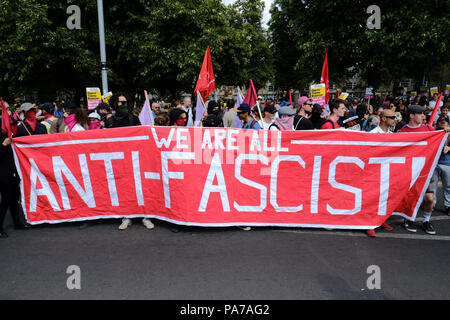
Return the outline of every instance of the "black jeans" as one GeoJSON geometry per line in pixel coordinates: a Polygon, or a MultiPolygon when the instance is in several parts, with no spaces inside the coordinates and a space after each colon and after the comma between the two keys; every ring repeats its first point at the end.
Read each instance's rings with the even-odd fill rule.
{"type": "Polygon", "coordinates": [[[20,190],[18,183],[14,181],[2,180],[0,183],[0,192],[1,196],[0,211],[0,230],[3,230],[3,226],[4,222],[8,209],[10,210],[13,219],[14,227],[19,228],[24,225],[21,218],[21,212],[19,208],[20,190]]]}

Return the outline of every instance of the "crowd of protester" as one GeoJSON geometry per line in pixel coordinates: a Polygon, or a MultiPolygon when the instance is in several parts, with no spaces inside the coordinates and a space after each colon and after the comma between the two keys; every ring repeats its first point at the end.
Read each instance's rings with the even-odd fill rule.
{"type": "MultiPolygon", "coordinates": [[[[427,124],[439,98],[436,94],[431,97],[422,96],[377,97],[371,99],[360,99],[353,97],[344,100],[332,99],[325,106],[315,103],[307,96],[302,96],[293,104],[285,100],[263,99],[261,96],[253,107],[244,102],[238,106],[233,98],[207,101],[200,125],[204,127],[222,127],[261,130],[305,130],[342,129],[381,133],[414,132],[441,130],[449,131],[450,113],[450,96],[444,97],[438,107],[437,117],[432,126],[427,124]]],[[[70,101],[38,104],[30,102],[17,102],[12,106],[7,105],[12,121],[13,137],[32,135],[103,129],[141,125],[139,115],[143,106],[138,107],[123,93],[115,93],[107,103],[101,103],[93,110],[88,111],[83,107],[70,101]]],[[[2,228],[8,208],[12,215],[15,229],[21,229],[29,227],[20,213],[19,200],[19,180],[14,163],[10,139],[5,132],[1,132],[0,141],[0,190],[1,194],[0,215],[0,238],[8,236],[2,228]]],[[[197,108],[190,97],[166,103],[162,99],[153,99],[149,102],[155,126],[193,126],[197,108]]],[[[430,220],[434,207],[438,180],[442,181],[446,214],[450,216],[450,158],[449,147],[445,146],[423,200],[424,219],[422,225],[423,230],[429,234],[437,234],[430,220]]],[[[414,222],[405,220],[403,225],[407,231],[416,232],[417,228],[414,222]]],[[[131,225],[131,219],[124,218],[118,229],[125,230],[131,225]]],[[[142,219],[143,224],[150,230],[155,226],[149,219],[142,219]]],[[[375,230],[367,230],[368,236],[375,237],[375,230]]],[[[387,230],[393,229],[385,222],[382,227],[387,230]]],[[[249,226],[242,229],[250,230],[249,226]]]]}

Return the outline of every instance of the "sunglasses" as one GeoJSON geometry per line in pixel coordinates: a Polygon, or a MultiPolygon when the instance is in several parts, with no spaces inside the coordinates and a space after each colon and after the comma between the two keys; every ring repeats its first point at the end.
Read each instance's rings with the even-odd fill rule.
{"type": "Polygon", "coordinates": [[[386,118],[394,120],[396,119],[396,116],[385,116],[386,118]]]}

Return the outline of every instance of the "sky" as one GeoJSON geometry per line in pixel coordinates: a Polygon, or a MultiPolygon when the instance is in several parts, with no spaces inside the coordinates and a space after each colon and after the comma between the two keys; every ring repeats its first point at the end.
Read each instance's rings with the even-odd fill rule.
{"type": "MultiPolygon", "coordinates": [[[[268,23],[270,19],[270,15],[269,11],[271,6],[272,0],[262,0],[265,2],[265,6],[263,14],[263,18],[262,22],[264,27],[267,28],[267,23],[268,23]]],[[[227,4],[225,5],[233,3],[237,0],[222,0],[222,3],[227,4]]]]}

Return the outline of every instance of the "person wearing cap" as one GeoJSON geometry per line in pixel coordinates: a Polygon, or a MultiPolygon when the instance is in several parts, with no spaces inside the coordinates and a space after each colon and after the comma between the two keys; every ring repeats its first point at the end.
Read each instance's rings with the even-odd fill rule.
{"type": "Polygon", "coordinates": [[[276,108],[272,105],[269,105],[265,107],[263,111],[263,119],[260,121],[259,122],[261,126],[264,130],[268,130],[270,126],[271,125],[272,125],[275,120],[275,115],[277,112],[276,108]]]}
{"type": "Polygon", "coordinates": [[[247,103],[243,103],[238,107],[237,111],[239,118],[243,123],[242,129],[253,129],[257,130],[262,129],[260,125],[251,115],[251,111],[250,107],[247,103]]]}
{"type": "Polygon", "coordinates": [[[36,116],[36,107],[33,103],[26,102],[21,105],[20,108],[24,115],[24,120],[19,122],[18,131],[16,137],[26,136],[30,135],[47,134],[47,130],[44,125],[37,121],[36,116]]]}
{"type": "Polygon", "coordinates": [[[343,117],[344,117],[345,113],[348,109],[345,105],[345,101],[341,99],[333,99],[330,103],[330,108],[331,114],[321,127],[321,129],[339,129],[340,127],[338,123],[339,119],[343,117]]]}
{"type": "Polygon", "coordinates": [[[294,120],[294,129],[297,130],[313,130],[314,128],[313,124],[309,118],[312,113],[312,108],[313,104],[311,99],[305,96],[301,96],[298,100],[297,114],[295,115],[294,120]]]}
{"type": "Polygon", "coordinates": [[[53,109],[54,111],[54,107],[53,104],[49,102],[46,102],[42,104],[41,103],[40,107],[43,112],[44,120],[40,122],[46,127],[48,133],[50,133],[51,126],[53,122],[57,121],[58,119],[54,114],[53,109]]]}
{"type": "MultiPolygon", "coordinates": [[[[398,131],[398,133],[419,132],[423,132],[436,131],[431,125],[422,124],[426,118],[424,112],[428,109],[420,105],[410,105],[408,108],[409,119],[409,123],[398,131]]],[[[425,232],[429,234],[437,234],[432,224],[429,222],[433,211],[434,203],[434,189],[429,187],[433,185],[430,180],[430,184],[427,188],[423,201],[424,217],[423,221],[422,226],[425,232]]],[[[403,225],[405,229],[411,232],[417,232],[417,228],[413,222],[405,219],[403,225]]],[[[446,129],[447,133],[450,130],[446,129]]]]}
{"type": "Polygon", "coordinates": [[[283,106],[278,110],[279,118],[275,120],[273,124],[269,127],[269,130],[279,130],[283,131],[288,130],[294,130],[294,119],[295,111],[291,108],[288,106],[283,106]]]}
{"type": "Polygon", "coordinates": [[[93,112],[88,115],[89,125],[88,130],[91,130],[102,129],[102,123],[100,115],[96,112],[93,112]]]}

